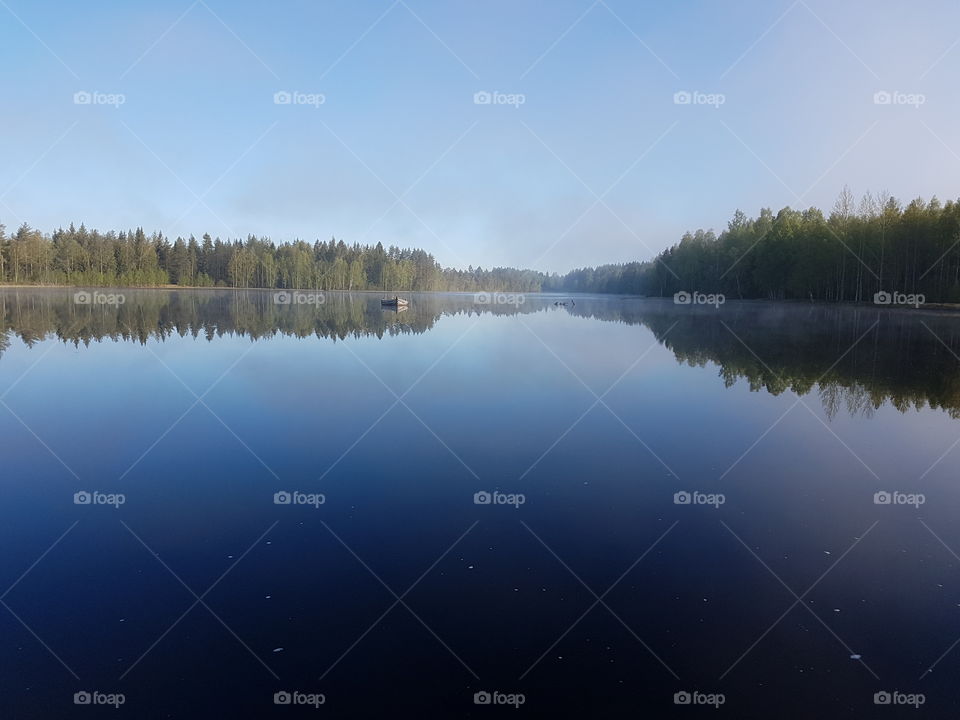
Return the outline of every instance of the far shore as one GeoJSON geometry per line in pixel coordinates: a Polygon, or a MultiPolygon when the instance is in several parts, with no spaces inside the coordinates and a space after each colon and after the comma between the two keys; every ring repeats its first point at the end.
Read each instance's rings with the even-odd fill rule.
{"type": "MultiPolygon", "coordinates": [[[[649,296],[629,294],[580,292],[490,290],[351,290],[321,290],[314,288],[279,288],[184,286],[171,284],[144,286],[111,286],[36,284],[0,284],[0,291],[7,289],[85,289],[110,291],[123,290],[188,290],[248,292],[252,291],[267,292],[319,292],[385,295],[397,296],[403,294],[454,294],[469,295],[479,293],[500,293],[550,297],[585,297],[619,299],[646,299],[668,301],[670,297],[649,296]]],[[[860,302],[848,301],[838,302],[795,299],[772,300],[765,298],[727,298],[726,303],[769,305],[810,305],[834,307],[853,307],[910,312],[930,311],[935,312],[960,312],[960,303],[925,303],[916,308],[897,305],[878,305],[868,301],[860,302]]]]}
{"type": "Polygon", "coordinates": [[[595,293],[577,293],[550,291],[486,290],[406,290],[400,289],[368,290],[297,288],[273,288],[210,286],[188,286],[171,284],[142,286],[136,285],[70,285],[48,284],[0,284],[0,290],[7,289],[65,289],[113,291],[118,290],[188,290],[248,292],[252,291],[267,292],[320,292],[389,295],[393,296],[401,294],[458,294],[494,293],[554,296],[567,296],[582,295],[618,297],[632,297],[641,298],[646,296],[623,294],[595,293]]]}
{"type": "MultiPolygon", "coordinates": [[[[287,291],[306,292],[341,292],[383,294],[414,293],[460,293],[471,294],[477,292],[551,295],[556,294],[565,295],[584,294],[582,293],[560,293],[549,291],[484,290],[437,290],[433,291],[425,290],[405,290],[401,289],[367,290],[300,288],[269,288],[247,287],[209,286],[188,286],[172,284],[142,286],[138,285],[71,285],[49,284],[10,284],[0,283],[0,289],[12,288],[27,289],[68,289],[141,290],[206,290],[229,291],[258,291],[281,292],[287,291]]],[[[585,293],[595,295],[600,293],[585,293]]]]}

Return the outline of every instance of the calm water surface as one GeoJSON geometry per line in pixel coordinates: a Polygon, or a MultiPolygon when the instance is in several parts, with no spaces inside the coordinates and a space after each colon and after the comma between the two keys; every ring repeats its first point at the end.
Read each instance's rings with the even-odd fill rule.
{"type": "Polygon", "coordinates": [[[960,448],[960,317],[942,312],[741,303],[699,309],[655,300],[586,296],[560,307],[554,297],[527,296],[521,305],[478,304],[472,295],[414,295],[406,312],[383,311],[377,295],[326,294],[323,305],[277,305],[270,292],[126,291],[123,306],[76,305],[71,290],[0,290],[0,462],[3,496],[0,506],[0,705],[3,717],[46,718],[114,711],[73,705],[76,691],[124,694],[123,714],[141,718],[297,716],[351,718],[420,714],[430,717],[628,717],[706,714],[712,717],[863,717],[907,711],[874,705],[876,692],[924,693],[926,717],[953,717],[960,708],[960,566],[960,448]],[[321,708],[276,707],[274,693],[323,693],[321,708]],[[678,708],[677,692],[723,694],[723,707],[678,708]],[[475,693],[523,694],[522,708],[476,706],[475,693]]]}

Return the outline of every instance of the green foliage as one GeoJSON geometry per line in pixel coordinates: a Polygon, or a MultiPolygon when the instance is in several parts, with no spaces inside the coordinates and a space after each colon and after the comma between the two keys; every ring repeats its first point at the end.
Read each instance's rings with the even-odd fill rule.
{"type": "Polygon", "coordinates": [[[815,207],[800,211],[786,207],[776,214],[765,208],[753,219],[738,210],[720,236],[705,230],[688,233],[652,261],[576,269],[563,276],[507,267],[454,269],[443,268],[425,250],[348,244],[340,240],[275,244],[267,238],[226,241],[204,234],[201,240],[178,238],[172,243],[159,232],[146,237],[142,228],[118,234],[71,226],[47,236],[25,224],[9,237],[0,224],[0,283],[149,286],[173,284],[178,286],[334,290],[571,292],[669,296],[681,290],[723,294],[730,298],[798,299],[849,302],[869,302],[878,291],[925,295],[926,302],[960,302],[960,202],[916,199],[903,208],[893,197],[866,195],[856,207],[851,192],[845,187],[828,217],[815,207]]]}
{"type": "Polygon", "coordinates": [[[329,242],[276,244],[267,239],[250,236],[244,241],[225,242],[206,233],[201,240],[178,238],[172,243],[159,232],[148,237],[141,228],[121,233],[89,231],[83,226],[58,230],[48,237],[24,224],[10,239],[0,224],[0,283],[50,284],[96,286],[156,286],[172,284],[177,286],[338,290],[429,291],[539,291],[547,276],[542,273],[507,268],[456,270],[441,268],[434,258],[423,250],[392,247],[349,245],[332,238],[329,242]]]}
{"type": "Polygon", "coordinates": [[[681,290],[722,293],[729,298],[794,299],[868,303],[878,291],[924,294],[927,302],[957,302],[960,298],[960,203],[914,200],[904,209],[891,197],[866,195],[856,209],[849,190],[844,188],[828,219],[816,207],[801,211],[785,208],[775,215],[767,208],[752,220],[739,210],[718,238],[711,232],[686,233],[679,243],[660,253],[652,264],[608,266],[574,271],[556,282],[550,289],[584,292],[618,292],[667,297],[681,290]]]}

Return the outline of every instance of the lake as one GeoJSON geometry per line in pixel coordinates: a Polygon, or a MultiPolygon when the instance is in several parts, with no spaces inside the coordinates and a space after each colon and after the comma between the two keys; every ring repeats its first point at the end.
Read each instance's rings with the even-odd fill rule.
{"type": "Polygon", "coordinates": [[[411,294],[407,311],[383,310],[378,294],[133,290],[3,289],[0,293],[0,459],[4,481],[0,517],[0,705],[6,718],[64,717],[82,704],[113,705],[141,718],[292,716],[355,718],[417,713],[427,717],[560,716],[868,717],[882,704],[918,705],[936,718],[960,711],[960,557],[960,448],[960,315],[938,310],[734,302],[715,307],[609,296],[411,294]]]}

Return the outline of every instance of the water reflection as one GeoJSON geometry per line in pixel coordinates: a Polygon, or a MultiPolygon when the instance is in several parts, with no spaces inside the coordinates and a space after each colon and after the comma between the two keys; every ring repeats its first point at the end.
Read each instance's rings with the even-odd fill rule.
{"type": "Polygon", "coordinates": [[[0,289],[0,358],[15,337],[30,346],[52,337],[79,347],[103,340],[145,342],[176,336],[204,337],[209,341],[225,335],[239,335],[258,340],[277,335],[333,340],[367,336],[380,338],[429,332],[445,316],[468,314],[567,313],[576,317],[644,326],[683,364],[694,366],[716,365],[726,386],[745,380],[753,390],[779,394],[788,390],[801,395],[816,393],[830,418],[841,411],[868,417],[886,402],[902,411],[930,406],[960,418],[960,314],[944,311],[903,311],[864,307],[746,303],[730,303],[718,309],[674,305],[670,301],[607,297],[581,297],[563,306],[555,296],[526,296],[511,304],[487,304],[468,294],[412,294],[410,307],[382,308],[378,294],[326,293],[322,304],[296,305],[275,304],[272,292],[125,290],[122,305],[85,305],[74,302],[73,291],[61,289],[0,289]]]}

